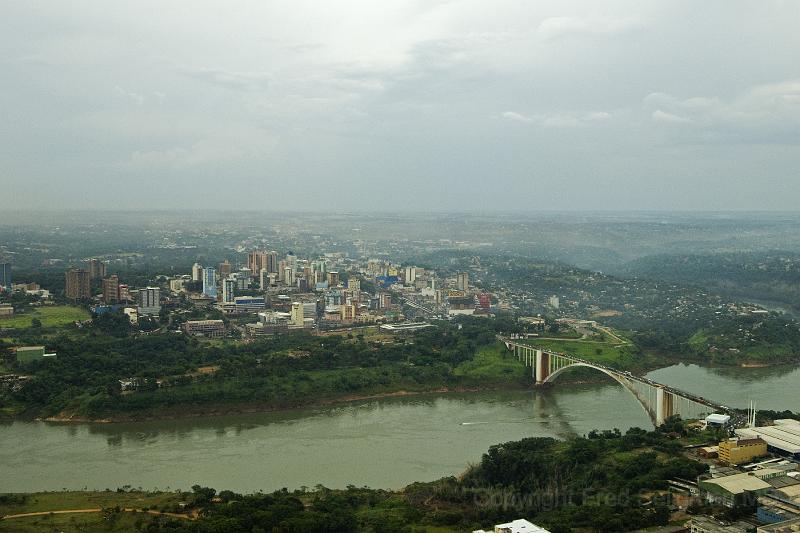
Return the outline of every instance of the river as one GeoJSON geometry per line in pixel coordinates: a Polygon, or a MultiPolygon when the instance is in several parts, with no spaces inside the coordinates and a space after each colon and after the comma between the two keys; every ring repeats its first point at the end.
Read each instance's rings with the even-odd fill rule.
{"type": "MultiPolygon", "coordinates": [[[[375,400],[315,409],[194,419],[123,424],[52,424],[40,422],[16,422],[0,425],[0,492],[75,489],[112,489],[126,485],[148,489],[185,489],[197,483],[242,492],[316,486],[343,487],[349,484],[398,489],[413,481],[426,481],[460,473],[493,444],[534,436],[562,437],[607,428],[652,427],[643,410],[627,391],[615,384],[568,385],[544,390],[428,395],[375,400]]],[[[651,378],[733,405],[742,406],[751,398],[763,408],[800,410],[800,369],[711,369],[688,365],[677,365],[650,373],[651,378]]]]}

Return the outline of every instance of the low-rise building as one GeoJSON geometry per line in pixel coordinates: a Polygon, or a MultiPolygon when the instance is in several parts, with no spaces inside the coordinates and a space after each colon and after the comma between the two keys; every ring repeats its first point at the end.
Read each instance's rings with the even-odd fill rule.
{"type": "Polygon", "coordinates": [[[13,316],[14,312],[13,306],[9,304],[3,304],[1,305],[0,306],[0,319],[7,318],[9,318],[13,316]]]}
{"type": "MultiPolygon", "coordinates": [[[[550,533],[549,531],[532,523],[525,519],[517,519],[510,522],[495,525],[492,531],[495,533],[550,533]]],[[[490,533],[484,530],[477,530],[472,533],[490,533]]]]}
{"type": "Polygon", "coordinates": [[[705,419],[706,424],[712,426],[727,426],[730,422],[731,417],[729,415],[717,413],[709,414],[705,419]]]}
{"type": "Polygon", "coordinates": [[[800,531],[800,518],[773,524],[761,526],[756,529],[757,533],[795,533],[800,531]]]}
{"type": "Polygon", "coordinates": [[[384,324],[379,327],[379,331],[387,333],[405,333],[414,332],[429,328],[436,327],[435,325],[427,323],[411,322],[410,323],[390,324],[384,324]]]}
{"type": "Polygon", "coordinates": [[[710,517],[704,516],[694,516],[688,524],[690,533],[748,533],[752,530],[753,525],[746,522],[733,522],[735,523],[722,522],[710,517]]]}
{"type": "Polygon", "coordinates": [[[266,301],[264,297],[239,296],[234,298],[233,302],[238,312],[253,313],[264,310],[266,306],[266,301]]]}
{"type": "Polygon", "coordinates": [[[709,503],[716,504],[731,508],[747,505],[755,505],[757,497],[765,494],[773,489],[773,485],[767,482],[768,479],[786,475],[785,471],[767,468],[759,471],[722,476],[698,481],[698,485],[709,503]]]}
{"type": "Polygon", "coordinates": [[[759,521],[763,523],[770,524],[783,522],[789,520],[800,518],[800,503],[796,503],[783,497],[779,494],[768,494],[758,498],[758,502],[756,512],[756,516],[759,521]]]}
{"type": "Polygon", "coordinates": [[[766,441],[756,437],[757,438],[732,438],[720,442],[718,448],[718,457],[721,462],[728,465],[736,465],[745,464],[757,458],[766,456],[768,452],[766,441]]]}
{"type": "Polygon", "coordinates": [[[197,320],[187,321],[183,326],[184,332],[189,335],[194,335],[212,338],[216,338],[224,336],[225,332],[225,326],[223,320],[215,319],[210,320],[197,320]]]}
{"type": "Polygon", "coordinates": [[[138,324],[138,312],[137,308],[133,307],[124,307],[123,312],[128,318],[131,324],[134,325],[138,324]]]}

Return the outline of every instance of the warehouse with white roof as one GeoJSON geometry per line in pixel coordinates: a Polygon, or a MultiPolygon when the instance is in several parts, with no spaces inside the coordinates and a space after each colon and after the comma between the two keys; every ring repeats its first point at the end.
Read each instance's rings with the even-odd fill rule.
{"type": "Polygon", "coordinates": [[[758,437],[767,442],[770,450],[785,455],[800,459],[800,421],[789,419],[774,420],[774,425],[748,428],[736,429],[736,434],[743,438],[754,438],[758,437]]]}

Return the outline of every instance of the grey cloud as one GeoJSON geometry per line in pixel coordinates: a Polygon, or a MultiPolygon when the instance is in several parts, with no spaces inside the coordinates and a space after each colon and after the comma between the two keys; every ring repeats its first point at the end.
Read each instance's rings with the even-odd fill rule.
{"type": "Polygon", "coordinates": [[[755,86],[730,99],[715,97],[697,96],[682,99],[665,93],[653,93],[644,98],[645,107],[657,108],[652,113],[653,121],[677,124],[685,124],[687,128],[694,128],[711,132],[717,132],[715,136],[704,138],[722,141],[737,138],[741,141],[761,143],[778,142],[800,142],[800,80],[788,80],[783,82],[764,84],[755,86]]]}
{"type": "Polygon", "coordinates": [[[500,115],[507,120],[534,124],[545,127],[573,127],[582,126],[609,120],[613,117],[612,113],[603,111],[580,112],[582,113],[568,112],[528,115],[512,111],[506,111],[500,115]]]}
{"type": "Polygon", "coordinates": [[[232,89],[257,91],[266,88],[270,80],[270,76],[262,72],[240,72],[222,69],[201,67],[200,68],[182,67],[177,71],[190,78],[210,84],[232,89]]]}
{"type": "Polygon", "coordinates": [[[762,209],[795,208],[800,186],[793,173],[800,164],[800,84],[795,51],[800,49],[800,3],[767,2],[752,6],[724,1],[553,0],[428,2],[409,0],[274,3],[245,0],[236,8],[212,2],[170,2],[66,3],[11,3],[0,20],[0,183],[0,206],[41,207],[63,202],[63,191],[94,191],[69,197],[76,208],[104,202],[125,207],[172,207],[177,197],[188,207],[281,205],[284,209],[459,209],[478,204],[485,208],[745,208],[762,209]]]}

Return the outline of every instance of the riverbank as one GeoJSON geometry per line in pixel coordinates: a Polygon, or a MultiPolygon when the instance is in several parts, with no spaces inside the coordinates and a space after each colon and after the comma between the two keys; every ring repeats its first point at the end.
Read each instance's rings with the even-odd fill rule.
{"type": "MultiPolygon", "coordinates": [[[[525,391],[528,387],[514,383],[496,384],[485,386],[461,386],[449,387],[445,386],[419,390],[398,390],[378,393],[350,394],[292,405],[278,405],[259,403],[242,403],[199,406],[176,406],[175,408],[161,409],[157,412],[149,411],[114,415],[96,419],[66,414],[48,417],[37,417],[33,420],[61,424],[107,424],[218,417],[246,414],[291,412],[306,409],[323,408],[357,402],[404,397],[418,397],[456,393],[475,393],[499,391],[525,391]]],[[[585,383],[580,381],[568,383],[585,383]]]]}

